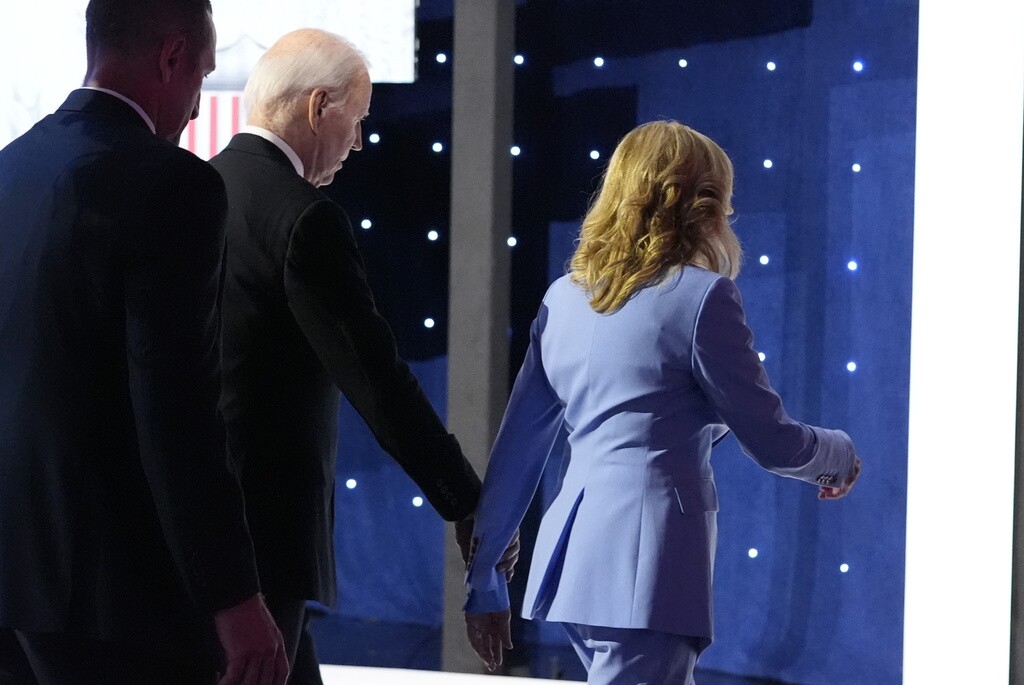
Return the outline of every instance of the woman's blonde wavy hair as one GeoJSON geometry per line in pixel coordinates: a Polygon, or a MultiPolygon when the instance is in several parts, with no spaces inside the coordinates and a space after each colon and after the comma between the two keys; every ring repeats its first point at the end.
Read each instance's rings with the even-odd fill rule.
{"type": "Polygon", "coordinates": [[[739,241],[729,223],[734,168],[724,151],[711,139],[675,121],[657,121],[638,126],[620,141],[610,160],[600,188],[582,224],[577,248],[570,262],[570,278],[588,292],[592,309],[602,314],[617,311],[640,289],[661,279],[675,267],[694,265],[734,278],[738,274],[742,253],[739,241]]]}

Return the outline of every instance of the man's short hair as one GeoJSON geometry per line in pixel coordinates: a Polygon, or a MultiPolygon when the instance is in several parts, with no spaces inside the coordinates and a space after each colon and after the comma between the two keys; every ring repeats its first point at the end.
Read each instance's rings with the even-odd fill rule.
{"type": "Polygon", "coordinates": [[[210,0],[90,0],[86,10],[86,44],[90,66],[99,54],[109,52],[126,57],[140,55],[160,45],[167,36],[173,33],[182,33],[191,45],[203,45],[207,30],[206,17],[212,10],[210,0]]]}

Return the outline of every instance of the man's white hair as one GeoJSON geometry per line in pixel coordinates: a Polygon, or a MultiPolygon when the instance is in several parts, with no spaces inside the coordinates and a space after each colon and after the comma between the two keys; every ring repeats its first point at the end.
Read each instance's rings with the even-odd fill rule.
{"type": "Polygon", "coordinates": [[[298,101],[307,98],[315,88],[325,88],[342,101],[358,75],[368,68],[367,59],[351,42],[339,35],[318,29],[299,29],[283,36],[260,58],[251,73],[244,90],[245,107],[251,116],[256,115],[271,121],[278,120],[283,113],[298,101]]]}

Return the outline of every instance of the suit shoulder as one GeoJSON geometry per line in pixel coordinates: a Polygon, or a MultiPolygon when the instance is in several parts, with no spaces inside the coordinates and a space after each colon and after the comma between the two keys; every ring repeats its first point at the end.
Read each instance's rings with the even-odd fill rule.
{"type": "Polygon", "coordinates": [[[572,279],[571,274],[564,274],[550,284],[544,298],[545,302],[549,297],[563,297],[570,294],[577,293],[584,293],[582,287],[575,283],[572,279]]]}
{"type": "Polygon", "coordinates": [[[681,269],[678,276],[682,284],[686,287],[700,289],[705,291],[709,289],[716,283],[722,280],[731,280],[726,277],[712,271],[697,266],[687,265],[681,269]]]}
{"type": "Polygon", "coordinates": [[[695,266],[687,265],[664,283],[663,289],[675,294],[671,298],[689,303],[694,300],[699,304],[703,302],[714,289],[723,287],[735,289],[732,280],[726,276],[695,266]]]}
{"type": "Polygon", "coordinates": [[[344,242],[351,242],[355,239],[349,219],[341,206],[324,196],[314,199],[310,202],[303,201],[295,205],[294,218],[290,221],[292,237],[300,233],[308,236],[317,235],[322,240],[326,240],[333,243],[340,239],[344,242]]]}
{"type": "Polygon", "coordinates": [[[172,177],[178,184],[191,185],[214,189],[224,193],[224,181],[210,163],[201,159],[189,151],[167,142],[157,140],[154,149],[154,157],[162,164],[164,171],[163,175],[172,177]]]}
{"type": "MultiPolygon", "coordinates": [[[[286,168],[270,159],[241,150],[234,149],[229,146],[210,161],[211,166],[222,178],[226,186],[229,198],[233,198],[233,204],[239,203],[247,207],[253,206],[263,208],[277,216],[288,215],[293,223],[312,205],[324,201],[331,202],[324,193],[294,172],[292,168],[286,168]]],[[[287,221],[289,217],[280,217],[287,221]]]]}

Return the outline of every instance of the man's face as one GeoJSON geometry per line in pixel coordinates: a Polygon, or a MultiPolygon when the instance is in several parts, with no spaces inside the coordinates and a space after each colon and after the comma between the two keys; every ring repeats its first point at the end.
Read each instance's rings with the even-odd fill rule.
{"type": "Polygon", "coordinates": [[[312,170],[311,182],[317,186],[324,186],[331,183],[337,171],[341,169],[350,152],[362,149],[362,134],[361,123],[368,115],[372,90],[372,84],[368,74],[364,69],[355,80],[341,105],[331,106],[324,111],[320,133],[317,137],[318,147],[316,158],[316,168],[312,170]]]}
{"type": "Polygon", "coordinates": [[[166,87],[166,95],[161,107],[162,111],[159,118],[157,134],[176,143],[190,120],[195,119],[199,113],[200,95],[204,78],[214,71],[216,64],[215,56],[216,32],[211,16],[207,13],[207,27],[205,44],[197,46],[186,46],[186,54],[172,74],[170,82],[166,87]]]}

